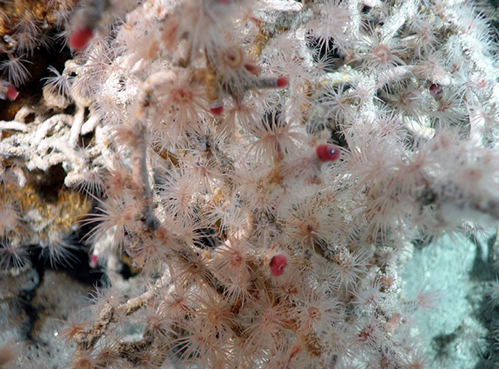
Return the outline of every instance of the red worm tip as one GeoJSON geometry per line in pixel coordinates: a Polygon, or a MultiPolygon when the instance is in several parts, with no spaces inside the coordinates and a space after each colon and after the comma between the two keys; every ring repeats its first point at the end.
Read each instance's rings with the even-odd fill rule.
{"type": "Polygon", "coordinates": [[[89,264],[91,268],[97,268],[98,264],[98,259],[96,255],[92,254],[90,254],[89,257],[89,264]]]}
{"type": "Polygon", "coordinates": [[[86,47],[89,42],[93,37],[94,35],[93,29],[86,27],[82,28],[80,28],[71,33],[69,37],[69,45],[71,49],[76,50],[80,50],[86,47]]]}
{"type": "Polygon", "coordinates": [[[6,96],[10,101],[14,101],[18,97],[19,93],[13,85],[10,85],[8,88],[7,93],[6,91],[6,96]]]}
{"type": "Polygon", "coordinates": [[[220,103],[215,103],[217,104],[213,104],[210,108],[210,111],[215,115],[221,115],[223,111],[223,105],[220,103]]]}
{"type": "Polygon", "coordinates": [[[287,86],[288,84],[288,78],[286,77],[281,77],[277,79],[277,87],[279,88],[283,88],[287,86]]]}
{"type": "Polygon", "coordinates": [[[271,272],[272,275],[277,277],[278,276],[282,275],[284,273],[284,269],[287,265],[287,259],[285,255],[279,254],[272,257],[269,264],[271,272]]]}
{"type": "Polygon", "coordinates": [[[321,144],[323,145],[319,145],[316,149],[316,153],[319,159],[320,160],[324,162],[329,161],[337,161],[339,158],[341,153],[339,148],[335,145],[330,144],[326,145],[327,144],[321,144]]]}

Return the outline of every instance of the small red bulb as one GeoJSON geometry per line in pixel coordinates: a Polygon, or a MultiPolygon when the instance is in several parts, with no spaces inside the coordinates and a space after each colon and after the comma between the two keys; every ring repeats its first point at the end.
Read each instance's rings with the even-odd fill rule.
{"type": "Polygon", "coordinates": [[[285,255],[279,254],[272,257],[269,264],[271,272],[272,275],[277,277],[278,276],[282,275],[284,273],[284,269],[287,265],[287,259],[285,255]]]}
{"type": "Polygon", "coordinates": [[[324,162],[329,161],[336,161],[340,158],[341,152],[338,146],[331,144],[321,144],[323,145],[319,145],[316,149],[316,153],[319,159],[320,160],[324,162]]]}
{"type": "Polygon", "coordinates": [[[97,268],[98,264],[98,259],[97,255],[93,254],[90,254],[89,257],[89,264],[91,268],[97,268]]]}
{"type": "Polygon", "coordinates": [[[278,78],[276,83],[278,88],[283,88],[287,86],[289,81],[287,77],[282,77],[278,78]]]}
{"type": "Polygon", "coordinates": [[[223,111],[223,104],[219,103],[216,103],[210,106],[210,111],[215,115],[221,115],[223,111]]]}
{"type": "Polygon", "coordinates": [[[69,45],[71,49],[76,50],[80,50],[85,48],[94,35],[93,28],[84,27],[82,28],[76,29],[69,37],[69,45]]]}
{"type": "Polygon", "coordinates": [[[10,101],[14,101],[18,97],[19,93],[13,85],[10,85],[7,90],[6,95],[6,96],[10,101]]]}

